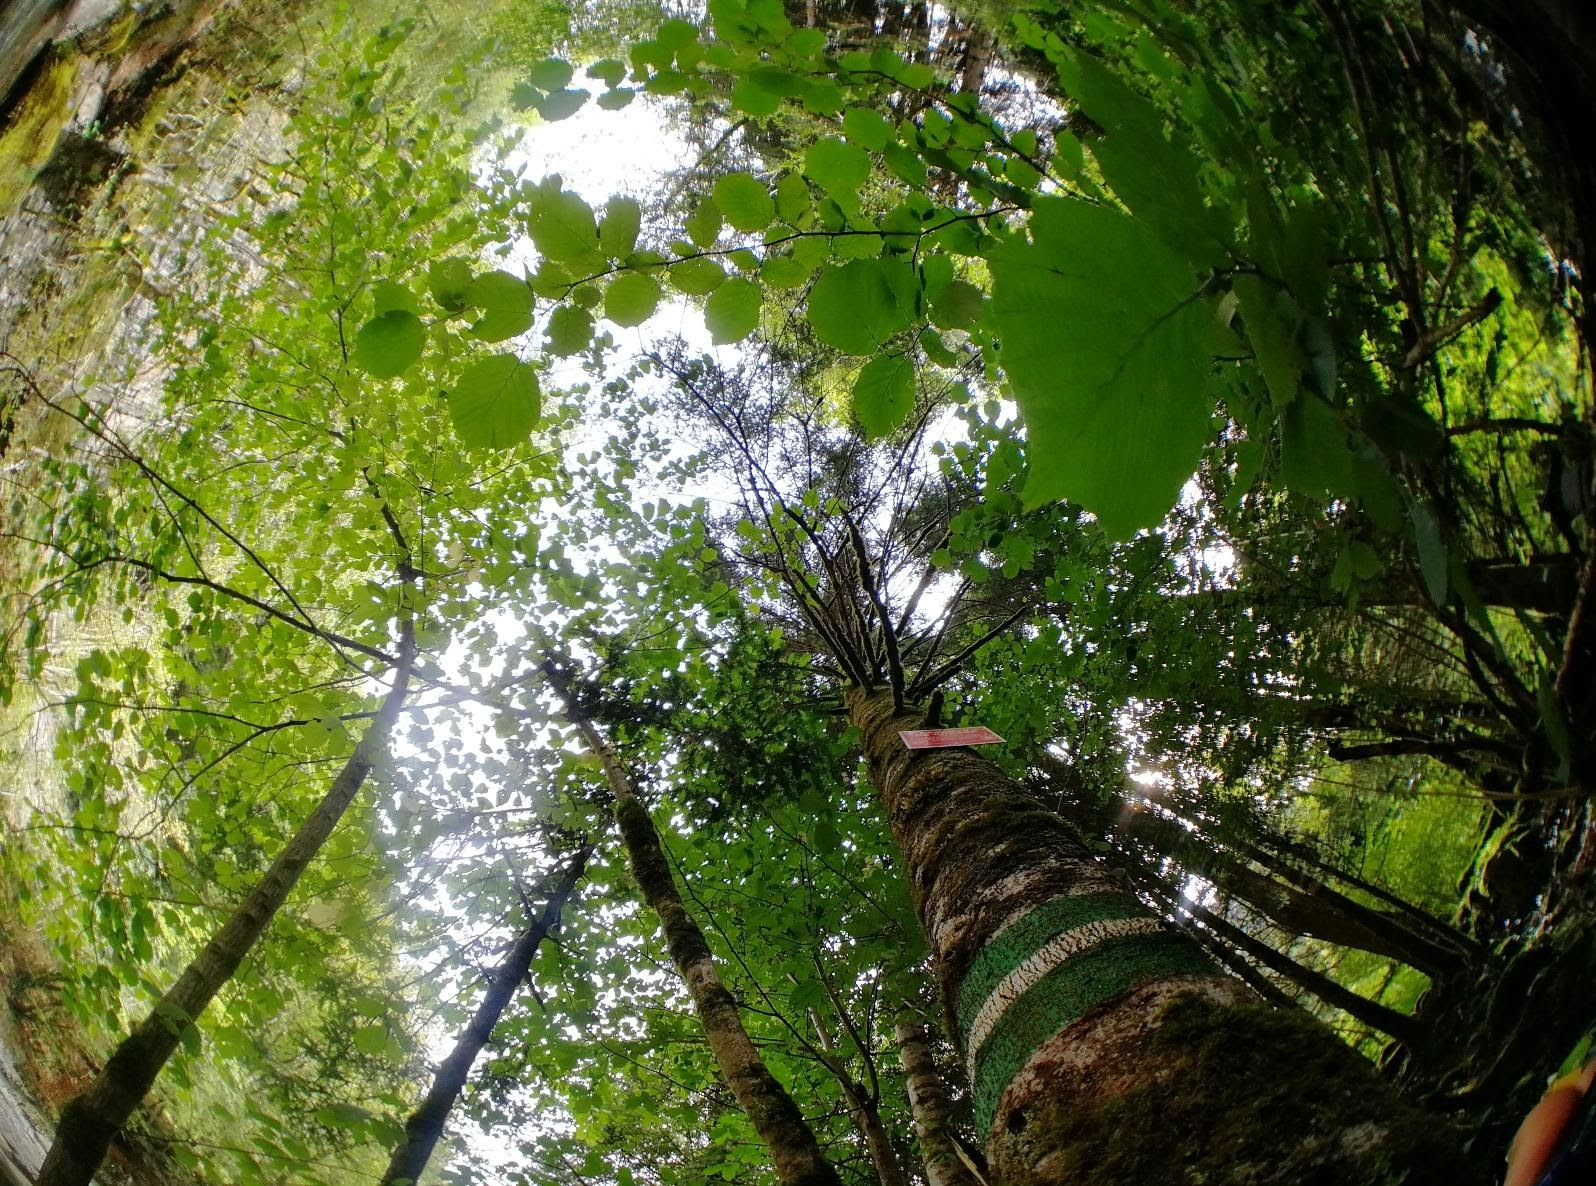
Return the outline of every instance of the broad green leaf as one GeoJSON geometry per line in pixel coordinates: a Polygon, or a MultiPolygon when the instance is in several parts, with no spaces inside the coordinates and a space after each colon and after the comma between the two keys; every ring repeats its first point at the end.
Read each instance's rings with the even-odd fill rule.
{"type": "Polygon", "coordinates": [[[533,295],[525,280],[501,270],[495,270],[476,277],[465,291],[465,303],[484,311],[472,327],[473,334],[484,341],[496,342],[517,336],[530,328],[533,318],[533,295]]]}
{"type": "Polygon", "coordinates": [[[705,320],[715,344],[725,344],[742,340],[757,328],[761,307],[761,291],[758,285],[740,277],[734,277],[722,283],[708,299],[705,306],[705,320]]]}
{"type": "Polygon", "coordinates": [[[764,284],[773,289],[786,290],[800,287],[806,282],[814,270],[792,256],[768,256],[760,267],[760,276],[764,284]]]}
{"type": "Polygon", "coordinates": [[[403,309],[395,309],[373,318],[360,327],[355,337],[352,355],[354,364],[376,378],[383,379],[395,377],[407,369],[420,357],[426,342],[425,328],[415,314],[403,309]]]}
{"type": "Polygon", "coordinates": [[[750,79],[743,79],[734,85],[731,94],[732,104],[738,110],[755,117],[762,117],[772,115],[781,107],[781,97],[771,92],[750,79]]]}
{"type": "Polygon", "coordinates": [[[549,57],[541,60],[533,65],[527,73],[527,82],[543,91],[555,91],[568,87],[573,76],[573,70],[570,63],[561,59],[549,57]]]}
{"type": "Polygon", "coordinates": [[[1044,197],[1033,207],[1030,244],[1015,236],[992,252],[993,293],[990,319],[1001,340],[1001,361],[1025,420],[1032,464],[1024,495],[1030,505],[1067,497],[1092,510],[1109,536],[1120,538],[1157,523],[1174,503],[1207,438],[1214,402],[1208,391],[1212,313],[1189,266],[1131,218],[1113,208],[1044,197]]]}
{"type": "Polygon", "coordinates": [[[634,251],[641,224],[641,206],[636,200],[622,197],[612,197],[606,204],[604,216],[598,231],[600,248],[606,256],[615,259],[623,259],[634,251]]]}
{"type": "Polygon", "coordinates": [[[375,1025],[359,1027],[353,1030],[351,1035],[355,1048],[362,1053],[370,1055],[378,1054],[387,1048],[388,1038],[385,1026],[375,1025]]]}
{"type": "Polygon", "coordinates": [[[505,353],[477,360],[463,371],[448,399],[449,414],[459,440],[468,448],[504,449],[524,441],[536,425],[540,412],[540,388],[535,372],[514,355],[505,353]]]}
{"type": "Polygon", "coordinates": [[[714,291],[727,278],[724,269],[714,260],[706,258],[695,258],[673,265],[667,270],[670,283],[680,291],[689,295],[706,295],[714,291]]]}
{"type": "Polygon", "coordinates": [[[588,66],[585,72],[587,76],[602,82],[608,87],[612,88],[619,85],[626,77],[626,65],[618,59],[604,59],[588,66]]]}
{"type": "Polygon", "coordinates": [[[778,180],[775,193],[775,206],[777,214],[784,222],[796,226],[810,210],[811,204],[808,187],[800,174],[790,173],[778,180]]]}
{"type": "Polygon", "coordinates": [[[558,261],[575,260],[598,252],[598,238],[594,214],[585,201],[577,194],[561,190],[552,192],[540,191],[533,203],[529,232],[538,251],[547,258],[558,261]]]}
{"type": "Polygon", "coordinates": [[[466,260],[455,258],[434,261],[429,267],[428,276],[429,290],[434,300],[445,312],[452,313],[460,312],[468,306],[466,295],[472,279],[470,267],[466,260]]]}
{"type": "Polygon", "coordinates": [[[968,329],[976,323],[980,316],[984,295],[980,289],[966,281],[956,279],[942,286],[931,294],[931,321],[937,328],[945,330],[968,329]]]}
{"type": "Polygon", "coordinates": [[[854,260],[842,266],[827,268],[812,288],[807,309],[808,318],[820,340],[849,354],[864,355],[876,353],[893,334],[907,327],[913,319],[918,284],[911,265],[899,259],[854,260]]]}
{"type": "Polygon", "coordinates": [[[556,122],[570,117],[578,112],[590,97],[586,91],[579,89],[566,89],[552,92],[544,97],[535,104],[535,108],[543,119],[550,122],[556,122]]]}
{"type": "Polygon", "coordinates": [[[1233,288],[1238,298],[1247,338],[1266,383],[1272,402],[1277,409],[1283,408],[1295,399],[1305,359],[1296,341],[1295,326],[1286,323],[1281,317],[1279,294],[1257,276],[1244,274],[1235,278],[1233,288]]]}
{"type": "Polygon", "coordinates": [[[591,343],[594,329],[592,317],[586,309],[570,304],[563,304],[556,307],[550,316],[546,331],[548,349],[551,353],[561,356],[570,356],[585,351],[591,343]]]}
{"type": "Polygon", "coordinates": [[[744,233],[762,230],[770,224],[775,215],[775,204],[765,184],[749,174],[737,173],[722,177],[714,184],[713,200],[729,224],[735,229],[744,233]]]}
{"type": "Polygon", "coordinates": [[[414,293],[409,288],[392,281],[384,280],[378,282],[373,288],[374,314],[379,315],[398,310],[416,314],[420,313],[419,303],[414,293]]]}
{"type": "Polygon", "coordinates": [[[880,113],[865,107],[850,107],[844,112],[843,131],[848,140],[870,151],[882,151],[894,136],[894,126],[880,113]]]}
{"type": "Polygon", "coordinates": [[[693,245],[703,249],[709,249],[714,246],[719,236],[722,225],[722,212],[713,198],[707,198],[699,203],[695,210],[684,222],[684,228],[693,245]]]}
{"type": "Polygon", "coordinates": [[[869,177],[870,161],[864,150],[835,138],[826,138],[816,142],[805,152],[804,173],[826,192],[834,197],[852,196],[869,177]]]}
{"type": "Polygon", "coordinates": [[[868,439],[875,439],[891,433],[907,420],[914,407],[915,391],[915,367],[908,355],[892,354],[873,359],[861,369],[853,389],[853,410],[868,439]]]}
{"type": "Polygon", "coordinates": [[[1328,404],[1303,390],[1297,399],[1281,413],[1281,472],[1287,486],[1294,491],[1310,496],[1352,497],[1356,492],[1352,453],[1348,445],[1344,427],[1328,404]]]}
{"type": "Polygon", "coordinates": [[[604,92],[597,97],[595,101],[597,106],[608,111],[615,111],[623,109],[635,99],[636,91],[625,88],[616,88],[604,92]]]}
{"type": "Polygon", "coordinates": [[[605,316],[618,325],[630,327],[642,324],[655,312],[661,293],[660,286],[653,278],[645,274],[632,272],[617,276],[606,289],[604,297],[605,316]]]}
{"type": "Polygon", "coordinates": [[[1446,606],[1448,599],[1448,579],[1449,553],[1441,535],[1439,523],[1430,507],[1422,501],[1414,500],[1410,509],[1421,574],[1428,593],[1435,606],[1446,606]]]}

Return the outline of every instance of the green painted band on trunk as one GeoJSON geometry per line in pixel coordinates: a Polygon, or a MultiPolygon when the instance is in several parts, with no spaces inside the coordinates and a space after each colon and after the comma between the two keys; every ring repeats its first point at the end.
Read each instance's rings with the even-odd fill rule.
{"type": "Polygon", "coordinates": [[[1102,893],[1055,897],[1037,906],[1000,930],[977,954],[959,987],[957,999],[957,1012],[962,1034],[967,1035],[971,1032],[976,1016],[987,999],[1009,974],[1061,934],[1092,922],[1149,917],[1151,912],[1127,894],[1102,893]]]}
{"type": "Polygon", "coordinates": [[[1168,976],[1218,974],[1197,946],[1185,937],[1169,932],[1112,938],[1065,962],[1031,987],[999,1020],[978,1052],[971,1052],[973,1101],[977,1132],[984,1136],[992,1125],[1001,1093],[1047,1041],[1090,1010],[1124,994],[1143,983],[1168,976]]]}

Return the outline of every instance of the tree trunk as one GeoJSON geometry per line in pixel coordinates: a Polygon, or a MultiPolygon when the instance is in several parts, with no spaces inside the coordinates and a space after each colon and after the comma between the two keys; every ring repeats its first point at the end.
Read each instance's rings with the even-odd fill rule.
{"type": "Polygon", "coordinates": [[[431,1088],[405,1124],[406,1141],[395,1149],[380,1186],[414,1186],[419,1181],[444,1130],[444,1126],[466,1082],[474,1062],[518,987],[526,978],[537,948],[558,920],[563,907],[581,877],[593,850],[591,846],[581,849],[556,879],[542,913],[526,927],[489,980],[487,989],[472,1018],[436,1072],[431,1088]]]}
{"type": "Polygon", "coordinates": [[[64,1106],[52,1145],[37,1178],[37,1186],[87,1186],[106,1155],[110,1144],[149,1090],[181,1040],[198,1025],[201,1014],[258,941],[363,784],[378,756],[386,751],[389,735],[407,696],[415,648],[413,627],[406,621],[392,685],[377,714],[320,803],[292,837],[268,870],[137,1027],[122,1041],[90,1086],[64,1106]]]}
{"type": "Polygon", "coordinates": [[[896,731],[921,726],[922,713],[895,709],[891,693],[849,690],[848,717],[861,731],[872,783],[878,788],[933,955],[940,990],[970,1066],[975,1116],[995,1179],[1007,1185],[1242,1180],[1254,1186],[1387,1182],[1455,1186],[1484,1180],[1481,1166],[1465,1161],[1440,1124],[1401,1101],[1368,1065],[1322,1026],[1301,1013],[1262,1006],[1243,984],[1215,969],[1191,940],[1168,929],[1091,853],[1079,835],[983,758],[968,750],[908,751],[896,731]]]}
{"type": "Polygon", "coordinates": [[[657,913],[670,955],[687,987],[722,1075],[768,1151],[778,1178],[786,1186],[840,1186],[840,1179],[821,1151],[813,1133],[794,1101],[771,1073],[742,1025],[736,1003],[720,978],[704,934],[683,903],[651,816],[632,788],[631,781],[603,736],[578,710],[556,668],[546,664],[545,671],[564,700],[567,715],[600,760],[614,798],[614,811],[633,874],[647,903],[657,913]]]}
{"type": "Polygon", "coordinates": [[[927,1026],[913,1021],[899,1021],[896,1026],[896,1036],[910,1104],[928,1186],[986,1186],[964,1162],[953,1134],[952,1111],[943,1080],[935,1064],[927,1026]]]}
{"type": "Polygon", "coordinates": [[[823,1060],[839,1083],[854,1126],[865,1146],[880,1186],[910,1186],[889,1135],[881,1120],[877,1097],[852,1077],[842,1059],[833,1036],[816,1008],[809,1009],[811,1023],[819,1038],[823,1060]]]}
{"type": "Polygon", "coordinates": [[[1144,844],[1147,850],[1175,860],[1181,866],[1208,879],[1224,893],[1244,901],[1284,931],[1374,953],[1409,965],[1439,979],[1462,971],[1463,953],[1427,939],[1398,919],[1382,915],[1315,879],[1306,890],[1301,883],[1287,884],[1253,867],[1210,840],[1167,817],[1141,810],[1124,819],[1119,832],[1144,844]]]}

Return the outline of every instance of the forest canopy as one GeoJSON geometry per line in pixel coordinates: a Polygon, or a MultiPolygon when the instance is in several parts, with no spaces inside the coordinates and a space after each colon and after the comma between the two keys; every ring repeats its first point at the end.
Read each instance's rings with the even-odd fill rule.
{"type": "Polygon", "coordinates": [[[7,829],[0,845],[0,1071],[0,1158],[27,1182],[493,1182],[596,1186],[721,1182],[965,1186],[1095,1181],[1484,1182],[1551,1076],[1577,1071],[1590,1050],[1595,440],[1584,287],[1596,208],[1587,133],[1596,26],[1557,0],[1015,3],[958,8],[832,0],[713,0],[704,11],[615,4],[439,5],[404,20],[380,6],[170,3],[109,18],[47,4],[0,19],[0,481],[0,755],[7,829]]]}

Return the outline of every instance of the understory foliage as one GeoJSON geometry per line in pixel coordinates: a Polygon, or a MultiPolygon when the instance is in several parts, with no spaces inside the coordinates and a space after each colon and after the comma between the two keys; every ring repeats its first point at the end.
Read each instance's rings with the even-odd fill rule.
{"type": "Polygon", "coordinates": [[[896,1047],[896,1023],[933,1023],[963,1154],[979,1170],[968,1090],[891,837],[836,698],[839,683],[885,686],[938,722],[995,728],[994,761],[1082,832],[1137,892],[1268,1000],[1326,1016],[1412,1096],[1495,1146],[1582,1035],[1590,869],[1592,427],[1579,250],[1566,195],[1489,36],[1444,5],[1114,3],[932,8],[714,0],[703,20],[609,7],[501,30],[499,57],[524,51],[503,115],[484,120],[465,64],[423,98],[400,76],[407,28],[315,54],[258,204],[218,214],[126,367],[56,385],[6,356],[36,426],[6,451],[5,769],[18,794],[3,850],[6,924],[38,933],[59,968],[52,997],[98,1049],[142,1016],[301,823],[364,732],[412,639],[410,693],[380,766],[231,984],[201,1018],[170,1017],[183,1042],[139,1127],[198,1181],[332,1182],[377,1177],[428,1077],[515,939],[557,895],[565,904],[484,1048],[437,1165],[451,1181],[633,1184],[772,1181],[765,1151],[724,1083],[613,835],[605,779],[548,685],[553,662],[630,773],[751,1036],[847,1183],[925,1178],[896,1047]],[[515,163],[548,124],[602,114],[685,125],[694,160],[654,199],[596,196],[515,163]],[[568,902],[552,879],[591,846],[568,902]]]}

